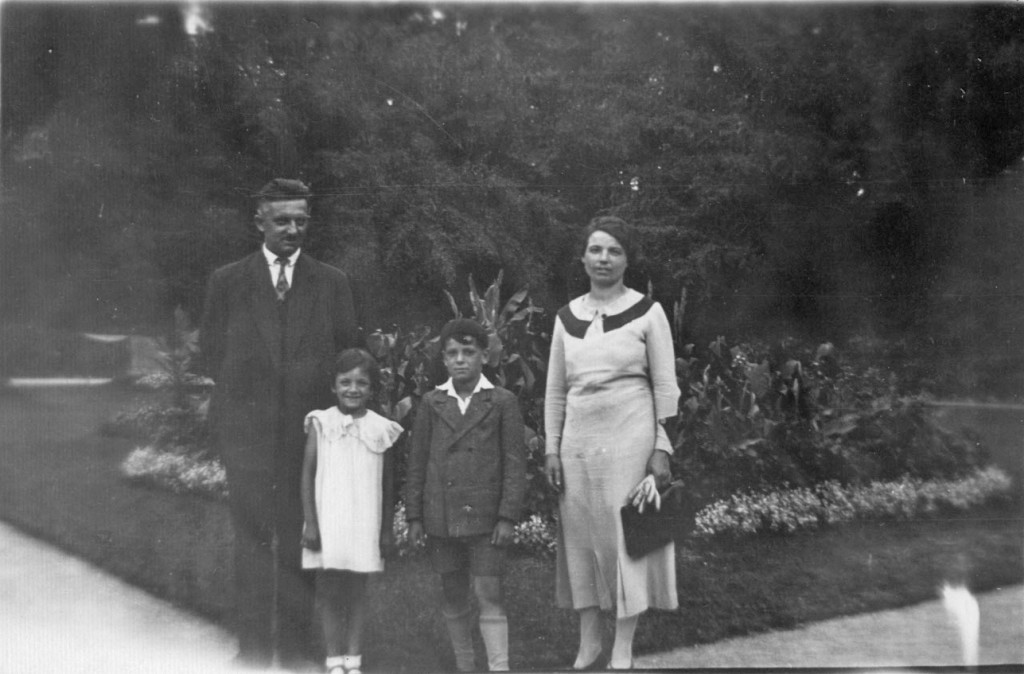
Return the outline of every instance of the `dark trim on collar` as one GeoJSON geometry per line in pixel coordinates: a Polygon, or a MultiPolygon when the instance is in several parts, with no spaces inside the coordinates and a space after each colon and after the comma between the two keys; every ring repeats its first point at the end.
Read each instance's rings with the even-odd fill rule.
{"type": "MultiPolygon", "coordinates": [[[[632,306],[618,314],[604,317],[604,332],[609,332],[622,327],[646,314],[655,303],[648,297],[644,296],[632,306]]],[[[556,313],[561,320],[566,331],[570,336],[580,339],[584,337],[591,321],[584,321],[575,315],[567,304],[556,313]]]]}

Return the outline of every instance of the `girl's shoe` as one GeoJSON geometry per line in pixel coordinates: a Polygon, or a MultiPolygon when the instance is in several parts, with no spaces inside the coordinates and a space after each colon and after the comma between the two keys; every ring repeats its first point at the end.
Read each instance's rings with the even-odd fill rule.
{"type": "Polygon", "coordinates": [[[345,655],[343,663],[344,671],[347,674],[361,674],[361,655],[345,655]]]}
{"type": "Polygon", "coordinates": [[[344,656],[332,656],[327,658],[325,662],[326,668],[328,674],[345,674],[346,670],[344,656]]]}

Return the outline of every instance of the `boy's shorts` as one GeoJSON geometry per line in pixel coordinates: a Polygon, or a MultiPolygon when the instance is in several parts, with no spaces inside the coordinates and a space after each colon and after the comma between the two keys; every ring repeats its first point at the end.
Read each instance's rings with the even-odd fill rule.
{"type": "Polygon", "coordinates": [[[471,576],[503,576],[506,548],[490,544],[491,534],[460,537],[428,537],[428,546],[434,571],[439,574],[443,574],[468,569],[471,576]]]}

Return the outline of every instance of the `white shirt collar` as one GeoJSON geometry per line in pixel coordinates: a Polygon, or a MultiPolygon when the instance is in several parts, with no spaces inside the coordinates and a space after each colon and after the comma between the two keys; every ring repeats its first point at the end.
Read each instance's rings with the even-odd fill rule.
{"type": "Polygon", "coordinates": [[[449,396],[455,398],[461,411],[464,415],[473,396],[483,390],[494,389],[493,384],[487,379],[485,375],[481,374],[477,384],[471,394],[464,399],[459,396],[456,392],[452,379],[450,378],[444,383],[436,387],[438,390],[447,392],[449,396]]]}
{"type": "MultiPolygon", "coordinates": [[[[276,267],[278,256],[270,251],[264,243],[261,248],[268,264],[272,267],[276,267]]],[[[297,249],[292,255],[288,256],[288,267],[293,267],[297,260],[301,252],[301,249],[297,249]]]]}

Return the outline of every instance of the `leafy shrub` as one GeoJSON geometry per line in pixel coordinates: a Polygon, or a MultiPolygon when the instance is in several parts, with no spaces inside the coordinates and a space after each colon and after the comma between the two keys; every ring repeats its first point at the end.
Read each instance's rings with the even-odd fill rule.
{"type": "MultiPolygon", "coordinates": [[[[489,359],[483,371],[488,378],[516,394],[527,428],[528,458],[527,466],[529,487],[527,497],[527,512],[551,513],[557,498],[544,486],[542,425],[543,417],[543,374],[546,369],[548,342],[538,323],[543,310],[535,306],[525,290],[517,291],[502,305],[499,291],[504,277],[500,274],[482,294],[471,277],[469,298],[475,320],[485,327],[490,339],[489,359]]],[[[388,332],[377,330],[367,338],[367,347],[381,365],[382,383],[375,402],[382,413],[410,428],[412,416],[421,397],[447,378],[440,360],[441,344],[428,326],[419,326],[407,331],[395,326],[388,332]]],[[[404,482],[406,452],[403,444],[396,455],[396,475],[400,484],[404,482]]],[[[461,318],[462,313],[454,297],[449,294],[448,299],[454,315],[461,318]]]]}
{"type": "Polygon", "coordinates": [[[179,452],[205,455],[210,453],[210,433],[205,414],[207,400],[199,397],[186,407],[179,407],[162,403],[145,403],[119,412],[103,424],[103,432],[114,437],[125,437],[146,442],[157,448],[173,448],[179,452]]]}
{"type": "MultiPolygon", "coordinates": [[[[977,441],[944,431],[929,418],[924,401],[900,391],[900,378],[891,368],[870,358],[871,344],[853,343],[850,358],[841,361],[837,348],[828,343],[812,348],[789,339],[773,345],[753,341],[731,346],[720,336],[698,354],[692,344],[678,350],[677,375],[682,392],[679,413],[672,426],[676,434],[673,472],[684,478],[697,505],[717,503],[715,512],[738,529],[786,531],[821,522],[843,521],[852,512],[864,513],[894,498],[893,507],[909,507],[910,497],[868,493],[872,484],[919,486],[922,481],[966,478],[985,465],[987,456],[977,441]],[[755,519],[744,519],[743,508],[759,512],[755,519]]],[[[481,294],[470,277],[469,300],[473,317],[487,329],[491,343],[486,376],[517,394],[526,424],[528,444],[526,518],[516,529],[517,546],[537,553],[551,552],[557,497],[547,486],[543,473],[543,389],[548,349],[547,319],[523,289],[501,303],[502,274],[481,294]]],[[[163,380],[174,393],[174,405],[147,405],[120,414],[109,423],[109,431],[146,440],[148,454],[162,450],[172,456],[166,462],[150,461],[156,484],[165,484],[175,466],[193,475],[179,457],[191,453],[200,464],[211,456],[205,418],[208,390],[193,391],[188,370],[194,337],[182,315],[177,317],[179,340],[163,380]]],[[[379,411],[409,428],[420,397],[445,378],[438,339],[427,325],[405,330],[395,326],[389,331],[377,330],[367,338],[366,346],[382,365],[382,384],[373,402],[379,411]]],[[[406,444],[401,442],[394,448],[398,484],[405,480],[406,444]]],[[[203,481],[191,477],[180,480],[174,489],[187,490],[192,481],[209,490],[203,481]]],[[[403,547],[404,515],[396,514],[396,532],[403,547]]],[[[456,300],[448,295],[453,314],[462,315],[456,300]]],[[[138,478],[141,462],[131,472],[138,478]]]]}
{"type": "Polygon", "coordinates": [[[897,480],[905,475],[920,479],[961,477],[984,465],[987,457],[981,445],[969,438],[943,430],[928,416],[924,400],[897,396],[895,375],[873,364],[857,367],[839,361],[835,347],[825,343],[812,352],[790,342],[771,347],[760,344],[742,344],[730,348],[718,337],[698,359],[691,345],[682,350],[676,366],[683,394],[677,425],[675,471],[686,478],[704,501],[719,500],[739,491],[773,489],[788,485],[807,487],[831,480],[844,484],[897,480]]]}

